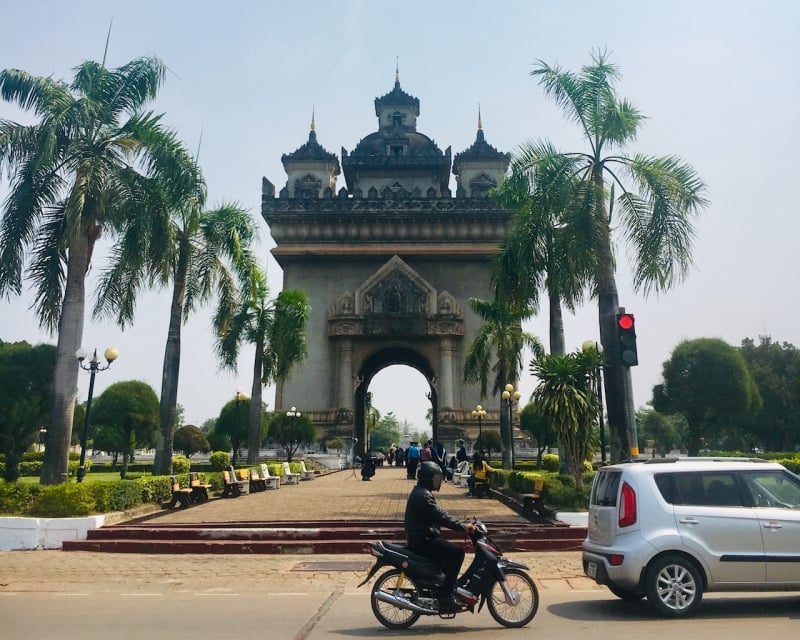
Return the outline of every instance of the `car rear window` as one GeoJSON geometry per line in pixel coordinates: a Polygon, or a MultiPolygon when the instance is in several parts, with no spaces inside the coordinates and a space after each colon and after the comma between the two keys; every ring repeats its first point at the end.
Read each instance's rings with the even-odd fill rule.
{"type": "Polygon", "coordinates": [[[599,506],[616,506],[621,473],[609,471],[602,471],[597,474],[593,487],[591,497],[591,504],[599,506]]]}

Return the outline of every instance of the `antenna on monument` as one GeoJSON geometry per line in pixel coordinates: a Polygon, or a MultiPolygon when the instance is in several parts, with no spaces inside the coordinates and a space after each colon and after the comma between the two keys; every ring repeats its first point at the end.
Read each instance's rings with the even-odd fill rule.
{"type": "Polygon", "coordinates": [[[480,102],[478,105],[478,129],[482,129],[482,124],[481,113],[480,102]]]}
{"type": "Polygon", "coordinates": [[[397,56],[396,59],[396,74],[395,83],[398,87],[399,85],[399,56],[397,56]]]}
{"type": "Polygon", "coordinates": [[[315,132],[315,105],[312,104],[312,111],[311,130],[315,132]]]}

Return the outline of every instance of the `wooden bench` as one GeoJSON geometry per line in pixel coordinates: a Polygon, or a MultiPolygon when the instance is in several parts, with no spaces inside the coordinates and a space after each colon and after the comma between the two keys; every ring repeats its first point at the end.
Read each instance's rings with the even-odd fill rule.
{"type": "Polygon", "coordinates": [[[261,479],[265,482],[265,487],[268,489],[280,489],[280,484],[281,478],[277,476],[274,476],[269,473],[269,469],[267,463],[261,463],[260,466],[261,471],[260,475],[261,479]]]}
{"type": "Polygon", "coordinates": [[[249,469],[249,484],[251,492],[258,492],[266,490],[266,481],[262,479],[261,475],[257,469],[249,469]]]}
{"type": "Polygon", "coordinates": [[[238,480],[235,473],[233,473],[229,470],[222,470],[223,478],[223,491],[220,497],[238,497],[242,495],[244,482],[238,480]]]}
{"type": "Polygon", "coordinates": [[[209,498],[208,491],[211,487],[211,485],[203,482],[199,473],[194,472],[190,474],[190,491],[191,489],[190,497],[193,502],[198,503],[207,501],[209,498]]]}
{"type": "Polygon", "coordinates": [[[536,515],[547,517],[552,515],[551,511],[545,507],[543,500],[543,491],[544,479],[536,479],[534,482],[534,492],[519,495],[523,502],[523,515],[526,517],[532,517],[536,515]]]}
{"type": "Polygon", "coordinates": [[[192,488],[182,488],[178,481],[177,476],[171,476],[172,486],[172,498],[168,506],[169,508],[173,508],[179,505],[182,508],[190,506],[192,502],[191,496],[192,492],[192,488]]]}

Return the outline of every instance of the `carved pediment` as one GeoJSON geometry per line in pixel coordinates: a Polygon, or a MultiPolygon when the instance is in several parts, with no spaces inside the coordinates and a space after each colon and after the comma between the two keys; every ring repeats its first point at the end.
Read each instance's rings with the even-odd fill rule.
{"type": "Polygon", "coordinates": [[[481,173],[469,182],[471,197],[482,197],[487,195],[488,190],[497,186],[497,181],[492,178],[486,173],[481,173]]]}
{"type": "Polygon", "coordinates": [[[398,256],[394,256],[359,287],[355,295],[355,310],[358,315],[379,314],[409,314],[426,316],[433,313],[436,308],[437,291],[431,285],[398,256]]]}
{"type": "Polygon", "coordinates": [[[309,174],[295,181],[294,186],[295,198],[318,198],[322,184],[320,180],[309,174]]]}
{"type": "Polygon", "coordinates": [[[455,300],[454,296],[445,290],[438,294],[437,308],[437,312],[439,315],[450,316],[462,316],[462,309],[455,300]]]}

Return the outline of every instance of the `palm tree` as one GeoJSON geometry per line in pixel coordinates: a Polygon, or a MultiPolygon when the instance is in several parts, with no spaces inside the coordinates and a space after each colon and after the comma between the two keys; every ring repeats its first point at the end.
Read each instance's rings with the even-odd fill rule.
{"type": "MultiPolygon", "coordinates": [[[[202,208],[205,198],[204,185],[198,170],[192,189],[188,193],[172,194],[155,188],[150,196],[161,203],[162,215],[151,229],[142,231],[138,219],[130,220],[123,232],[121,241],[113,251],[109,267],[101,276],[95,315],[113,315],[122,326],[132,321],[136,294],[143,286],[164,286],[172,283],[169,325],[163,363],[161,393],[159,409],[159,427],[153,471],[154,475],[171,475],[181,352],[181,328],[194,310],[211,299],[216,300],[218,316],[229,316],[234,312],[237,289],[236,280],[250,271],[253,260],[250,246],[256,234],[254,222],[248,212],[235,204],[225,204],[207,211],[202,208]]],[[[254,405],[261,407],[259,398],[254,405]]]]}
{"type": "Polygon", "coordinates": [[[218,313],[214,320],[217,339],[215,349],[224,367],[235,369],[241,343],[246,342],[255,345],[248,438],[248,465],[257,463],[260,444],[260,411],[263,385],[287,380],[293,367],[307,356],[305,329],[309,313],[306,293],[298,290],[288,290],[281,292],[275,300],[269,301],[269,289],[265,273],[252,263],[231,313],[218,313]]]}
{"type": "MultiPolygon", "coordinates": [[[[510,233],[501,244],[501,251],[495,259],[492,280],[493,284],[501,290],[501,294],[519,304],[530,304],[533,309],[539,308],[540,292],[545,291],[548,300],[550,353],[561,355],[566,353],[562,306],[573,312],[583,299],[584,292],[591,282],[591,253],[577,243],[577,234],[567,213],[577,182],[572,178],[556,189],[552,182],[566,177],[561,163],[547,165],[543,162],[536,165],[536,172],[528,168],[514,167],[511,174],[493,193],[494,197],[515,212],[510,233]],[[548,176],[540,182],[551,186],[547,192],[538,189],[539,182],[534,179],[536,175],[548,176]]],[[[548,156],[549,161],[558,160],[556,156],[548,156]]]]}
{"type": "Polygon", "coordinates": [[[598,400],[591,385],[593,372],[600,366],[601,356],[595,349],[563,355],[541,354],[535,357],[530,364],[531,373],[540,380],[533,393],[531,399],[537,413],[546,417],[559,434],[560,442],[559,453],[566,455],[568,466],[579,489],[583,487],[583,462],[588,457],[591,432],[598,414],[598,400]]]}
{"type": "Polygon", "coordinates": [[[166,68],[159,59],[148,57],[137,59],[115,70],[90,60],[77,67],[71,84],[9,68],[0,73],[0,97],[37,116],[36,124],[26,125],[0,120],[0,170],[9,172],[11,187],[0,224],[0,295],[13,296],[21,294],[23,278],[30,281],[35,291],[34,311],[42,328],[58,333],[56,367],[53,380],[53,400],[48,429],[48,443],[41,475],[42,484],[64,483],[67,478],[67,459],[71,438],[78,365],[75,354],[82,341],[85,306],[85,278],[96,242],[103,231],[112,235],[120,222],[132,217],[148,218],[152,208],[140,198],[152,178],[179,190],[188,156],[174,134],[161,124],[159,115],[144,110],[163,82],[166,68]]]}
{"type": "Polygon", "coordinates": [[[625,369],[618,356],[616,317],[619,307],[611,229],[616,227],[631,250],[635,288],[645,293],[665,291],[681,281],[689,270],[694,232],[693,219],[707,203],[703,196],[705,185],[690,166],[675,156],[658,157],[625,153],[625,148],[634,140],[645,118],[630,102],[617,96],[613,83],[622,76],[604,52],[594,51],[591,65],[584,66],[579,74],[539,61],[531,74],[568,117],[579,125],[588,143],[588,151],[563,153],[544,143],[524,145],[512,163],[513,170],[522,172],[544,166],[561,166],[563,174],[557,179],[545,172],[537,175],[537,189],[546,194],[558,190],[573,178],[580,183],[568,215],[592,260],[593,283],[598,302],[601,342],[608,357],[604,377],[609,422],[619,441],[622,451],[627,453],[631,445],[626,407],[629,391],[625,369]],[[615,204],[619,211],[619,219],[613,218],[615,204]]]}
{"type": "MultiPolygon", "coordinates": [[[[470,383],[481,382],[481,398],[486,397],[490,370],[494,375],[492,386],[492,395],[498,395],[508,383],[516,386],[522,366],[523,349],[530,348],[535,354],[539,354],[544,350],[537,337],[522,330],[521,323],[532,315],[532,308],[527,305],[520,306],[496,298],[491,302],[471,298],[469,302],[472,310],[485,321],[473,341],[468,345],[465,363],[465,381],[470,383]]],[[[502,445],[502,467],[510,470],[512,457],[512,439],[511,426],[508,422],[507,412],[502,410],[501,400],[500,420],[502,445]]]]}

